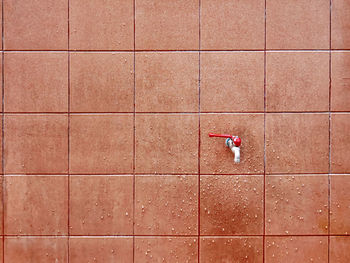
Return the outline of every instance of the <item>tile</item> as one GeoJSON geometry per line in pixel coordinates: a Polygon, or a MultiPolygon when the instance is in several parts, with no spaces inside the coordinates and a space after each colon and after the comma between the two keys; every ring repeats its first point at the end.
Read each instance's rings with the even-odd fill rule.
{"type": "MultiPolygon", "coordinates": [[[[4,181],[3,176],[2,174],[0,178],[1,179],[0,186],[1,188],[0,192],[1,196],[0,197],[0,201],[2,205],[0,207],[0,218],[4,218],[4,200],[4,196],[3,192],[4,192],[3,184],[4,186],[3,179],[4,181]]],[[[2,223],[0,226],[0,235],[3,235],[4,233],[4,228],[2,223]]],[[[1,261],[2,259],[2,243],[0,243],[0,262],[3,262],[1,261]]],[[[2,238],[0,238],[1,242],[2,240],[2,238]]]]}
{"type": "Polygon", "coordinates": [[[262,174],[264,171],[264,118],[263,114],[201,114],[201,124],[200,167],[202,174],[262,174]],[[241,138],[242,142],[240,153],[240,164],[234,164],[234,156],[230,149],[225,144],[225,138],[211,138],[208,136],[209,132],[236,135],[241,138]]]}
{"type": "Polygon", "coordinates": [[[71,53],[70,58],[70,80],[71,112],[133,112],[134,104],[134,61],[133,54],[125,52],[121,53],[71,53]]]}
{"type": "Polygon", "coordinates": [[[266,0],[266,44],[268,49],[325,49],[329,48],[329,36],[330,24],[329,26],[330,6],[329,0],[299,0],[286,2],[277,0],[266,0]]]}
{"type": "Polygon", "coordinates": [[[344,114],[332,114],[331,117],[331,148],[330,146],[331,152],[331,173],[350,173],[350,118],[350,114],[344,114]]]}
{"type": "Polygon", "coordinates": [[[200,263],[219,262],[238,262],[263,263],[263,241],[262,237],[202,237],[200,243],[200,263]]]}
{"type": "Polygon", "coordinates": [[[266,169],[267,173],[328,173],[329,159],[329,118],[328,114],[267,114],[266,119],[266,169]]]}
{"type": "Polygon", "coordinates": [[[70,233],[73,235],[131,235],[133,231],[133,176],[94,176],[89,175],[85,176],[70,176],[70,233]]]}
{"type": "Polygon", "coordinates": [[[345,263],[350,262],[350,255],[349,251],[350,247],[350,237],[340,236],[332,236],[334,237],[330,237],[330,249],[329,247],[330,258],[329,262],[332,263],[345,263]]]}
{"type": "Polygon", "coordinates": [[[10,235],[66,235],[68,232],[68,176],[53,176],[5,176],[5,192],[4,199],[5,203],[4,214],[4,218],[5,234],[10,235]]]}
{"type": "MultiPolygon", "coordinates": [[[[1,12],[0,17],[1,22],[0,23],[1,28],[0,31],[1,36],[3,36],[3,15],[2,13],[4,12],[1,12]]],[[[1,11],[2,9],[3,11],[3,2],[2,4],[3,0],[0,4],[1,11]]],[[[1,41],[0,46],[1,49],[3,49],[3,44],[2,42],[4,41],[1,41]]],[[[0,262],[2,262],[1,260],[0,258],[0,262]]],[[[0,256],[2,256],[1,254],[0,256]]]]}
{"type": "Polygon", "coordinates": [[[135,189],[135,223],[134,230],[136,235],[196,235],[198,230],[197,224],[198,222],[198,181],[197,176],[174,175],[156,176],[146,175],[148,176],[136,176],[135,189]]]}
{"type": "Polygon", "coordinates": [[[136,173],[198,173],[198,115],[190,114],[138,114],[136,118],[136,173]]]}
{"type": "Polygon", "coordinates": [[[349,30],[350,26],[350,22],[348,17],[350,12],[350,2],[346,0],[332,0],[332,6],[331,11],[332,9],[331,20],[331,44],[333,49],[350,49],[350,32],[349,30]]]}
{"type": "Polygon", "coordinates": [[[4,10],[4,48],[7,50],[66,50],[68,46],[68,3],[64,0],[30,0],[26,1],[18,0],[4,0],[3,6],[4,10]]]}
{"type": "Polygon", "coordinates": [[[198,254],[198,239],[195,237],[135,237],[135,263],[154,262],[197,262],[198,254]]]}
{"type": "Polygon", "coordinates": [[[330,208],[330,230],[331,234],[346,234],[346,235],[350,234],[350,195],[349,191],[350,183],[350,175],[331,175],[330,202],[331,207],[330,208]]]}
{"type": "Polygon", "coordinates": [[[217,1],[205,0],[201,0],[201,12],[200,16],[201,20],[201,49],[208,50],[218,50],[241,49],[245,50],[250,49],[264,49],[265,5],[264,1],[257,0],[239,1],[234,1],[221,0],[217,1]]]}
{"type": "Polygon", "coordinates": [[[161,1],[153,0],[136,0],[135,5],[135,15],[136,49],[141,50],[198,50],[199,46],[199,1],[185,0],[178,1],[166,0],[161,1]]]}
{"type": "MultiPolygon", "coordinates": [[[[2,150],[3,144],[3,124],[1,120],[0,129],[0,146],[2,150]]],[[[2,163],[3,157],[3,153],[1,149],[0,154],[0,169],[1,173],[4,173],[3,168],[3,161],[2,163]]],[[[0,232],[1,234],[1,230],[0,232]]],[[[4,161],[5,163],[5,160],[4,161]]]]}
{"type": "Polygon", "coordinates": [[[68,112],[68,53],[44,52],[12,52],[4,54],[4,91],[5,95],[4,107],[6,112],[68,112]]]}
{"type": "Polygon", "coordinates": [[[4,139],[5,145],[4,153],[5,173],[19,173],[23,174],[32,173],[42,173],[51,174],[68,172],[68,119],[66,115],[44,115],[46,114],[34,115],[17,114],[15,115],[5,115],[4,139]]]}
{"type": "Polygon", "coordinates": [[[201,179],[200,209],[200,227],[201,235],[254,235],[263,234],[263,176],[235,176],[223,175],[217,176],[207,175],[201,175],[201,179]]]}
{"type": "Polygon", "coordinates": [[[201,111],[215,112],[254,111],[264,111],[264,56],[263,52],[201,52],[201,111]]]}
{"type": "Polygon", "coordinates": [[[199,103],[199,89],[198,84],[199,72],[199,57],[198,53],[186,52],[168,52],[164,53],[158,52],[136,53],[136,112],[197,112],[199,103]]]}
{"type": "MultiPolygon", "coordinates": [[[[3,91],[1,87],[0,96],[1,101],[0,104],[1,109],[0,112],[4,111],[3,110],[2,108],[3,102],[3,91]]],[[[2,73],[3,71],[3,56],[0,56],[0,72],[2,73]]],[[[3,74],[0,74],[0,80],[2,84],[3,82],[3,76],[2,76],[3,74]]],[[[1,7],[1,2],[0,4],[0,9],[1,7]]],[[[1,18],[1,13],[0,15],[0,20],[1,18]]],[[[0,32],[1,34],[1,30],[0,28],[0,32]]],[[[0,47],[1,49],[1,45],[0,43],[0,47]]],[[[1,21],[0,24],[1,26],[1,21]]]]}
{"type": "Polygon", "coordinates": [[[313,236],[308,236],[306,237],[266,237],[265,248],[265,262],[273,263],[288,262],[328,262],[328,241],[326,236],[319,237],[313,236]]]}
{"type": "Polygon", "coordinates": [[[70,244],[69,249],[70,254],[69,257],[69,262],[73,263],[90,262],[123,262],[127,263],[133,262],[133,237],[70,237],[69,244],[70,244]]]}
{"type": "Polygon", "coordinates": [[[266,60],[266,103],[267,111],[271,112],[276,111],[328,111],[329,107],[329,52],[268,52],[266,60]]]}
{"type": "Polygon", "coordinates": [[[130,114],[103,114],[99,115],[72,115],[70,121],[70,173],[89,173],[97,174],[102,173],[132,173],[133,169],[133,116],[130,114]]]}
{"type": "Polygon", "coordinates": [[[312,175],[280,176],[266,176],[266,204],[265,208],[266,222],[266,234],[277,235],[315,235],[328,233],[328,175],[312,175]]]}
{"type": "Polygon", "coordinates": [[[68,239],[64,237],[5,237],[5,248],[4,254],[5,262],[18,263],[24,263],[33,262],[38,263],[57,262],[68,263],[68,239]]]}
{"type": "Polygon", "coordinates": [[[350,111],[350,102],[349,104],[350,98],[350,52],[343,51],[345,52],[331,52],[331,81],[332,79],[331,88],[331,111],[350,111]]]}
{"type": "Polygon", "coordinates": [[[103,1],[103,5],[100,0],[92,0],[88,1],[82,0],[70,0],[69,6],[70,34],[70,50],[133,50],[134,46],[134,34],[133,11],[133,0],[107,0],[103,1]]]}
{"type": "Polygon", "coordinates": [[[3,258],[4,253],[3,248],[4,248],[3,243],[4,243],[3,238],[1,238],[0,243],[0,262],[3,263],[4,263],[3,258]]]}

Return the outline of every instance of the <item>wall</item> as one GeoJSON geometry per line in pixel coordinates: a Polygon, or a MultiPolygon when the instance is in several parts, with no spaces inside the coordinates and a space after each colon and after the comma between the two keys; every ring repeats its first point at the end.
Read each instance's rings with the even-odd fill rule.
{"type": "Polygon", "coordinates": [[[1,250],[3,262],[298,262],[349,262],[350,234],[350,54],[350,1],[343,0],[298,0],[292,1],[264,0],[162,0],[2,0],[2,18],[2,165],[1,250]],[[233,154],[224,145],[224,139],[207,137],[209,132],[236,134],[242,138],[241,164],[233,164],[233,154]]]}

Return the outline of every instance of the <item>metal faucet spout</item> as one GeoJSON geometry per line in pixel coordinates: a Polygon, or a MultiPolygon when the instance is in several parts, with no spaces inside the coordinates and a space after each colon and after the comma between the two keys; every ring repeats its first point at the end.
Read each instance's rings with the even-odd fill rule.
{"type": "Polygon", "coordinates": [[[226,141],[226,145],[230,148],[234,155],[234,161],[235,163],[239,163],[240,161],[240,147],[238,147],[234,144],[233,140],[228,138],[226,141]]]}
{"type": "Polygon", "coordinates": [[[235,147],[235,146],[231,148],[231,150],[234,154],[234,162],[236,163],[240,163],[240,149],[239,147],[235,147]]]}

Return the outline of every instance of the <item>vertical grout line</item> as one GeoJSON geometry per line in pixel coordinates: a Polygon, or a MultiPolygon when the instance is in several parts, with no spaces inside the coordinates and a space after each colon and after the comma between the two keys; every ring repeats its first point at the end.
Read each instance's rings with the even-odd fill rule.
{"type": "Polygon", "coordinates": [[[266,219],[266,19],[267,7],[266,0],[264,2],[265,7],[264,10],[264,171],[263,192],[263,249],[263,262],[265,262],[265,235],[266,223],[265,225],[266,219]]]}
{"type": "Polygon", "coordinates": [[[329,106],[328,110],[329,118],[329,135],[328,133],[329,139],[329,153],[328,158],[329,156],[328,173],[328,230],[328,252],[327,250],[328,256],[328,262],[330,262],[330,223],[331,225],[330,219],[331,207],[330,209],[331,203],[331,199],[330,201],[331,195],[331,174],[330,176],[331,170],[331,87],[332,83],[331,72],[331,63],[332,55],[331,50],[332,46],[331,41],[331,33],[332,5],[332,0],[330,0],[329,19],[329,106]]]}
{"type": "Polygon", "coordinates": [[[70,210],[70,194],[71,190],[70,181],[70,0],[68,0],[67,3],[68,12],[67,15],[68,20],[67,21],[67,27],[68,41],[67,45],[68,67],[68,117],[68,161],[68,211],[67,219],[68,217],[68,237],[67,241],[68,253],[68,263],[70,262],[70,210]]]}
{"type": "Polygon", "coordinates": [[[201,137],[201,130],[200,120],[201,116],[200,114],[201,110],[200,101],[200,95],[201,88],[200,90],[201,80],[201,29],[201,0],[199,0],[199,26],[198,30],[199,36],[198,50],[199,48],[198,55],[198,106],[198,195],[198,226],[198,238],[197,242],[198,246],[197,255],[198,253],[198,263],[200,262],[200,222],[201,224],[200,217],[200,173],[201,175],[200,166],[200,157],[201,137]]]}
{"type": "Polygon", "coordinates": [[[5,217],[5,177],[4,179],[5,169],[4,149],[5,144],[4,135],[5,118],[4,109],[4,95],[5,97],[4,88],[4,58],[5,60],[4,51],[4,0],[2,0],[1,12],[2,14],[2,41],[1,39],[2,45],[2,50],[1,54],[2,60],[2,73],[1,71],[2,77],[1,86],[2,94],[2,107],[1,105],[2,111],[2,144],[1,148],[2,156],[1,160],[2,164],[2,180],[1,178],[2,186],[2,218],[2,232],[3,230],[2,237],[2,262],[4,263],[5,261],[5,221],[4,223],[5,217]]]}
{"type": "Polygon", "coordinates": [[[135,190],[136,180],[135,176],[136,154],[136,105],[136,51],[135,53],[136,45],[136,27],[135,23],[136,19],[136,0],[133,0],[133,24],[134,22],[133,29],[133,68],[134,72],[133,81],[133,234],[133,254],[132,259],[133,257],[133,262],[135,262],[135,201],[136,203],[135,196],[135,190]]]}

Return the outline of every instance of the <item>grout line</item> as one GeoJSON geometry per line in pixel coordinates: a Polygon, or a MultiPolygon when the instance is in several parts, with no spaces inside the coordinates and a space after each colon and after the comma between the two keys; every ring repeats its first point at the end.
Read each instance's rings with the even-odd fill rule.
{"type": "MultiPolygon", "coordinates": [[[[189,50],[138,50],[134,49],[130,50],[71,50],[67,49],[53,50],[24,50],[26,49],[18,50],[10,50],[12,49],[4,50],[1,51],[10,53],[31,52],[58,52],[81,53],[109,53],[134,53],[132,52],[141,53],[146,53],[155,52],[160,53],[165,52],[163,53],[170,52],[196,52],[194,53],[201,52],[264,52],[265,49],[230,49],[224,50],[225,49],[210,50],[208,49],[196,50],[197,49],[189,50]]],[[[268,52],[328,52],[329,50],[334,51],[339,51],[341,52],[346,51],[350,51],[350,49],[266,49],[267,53],[268,52]]]]}
{"type": "Polygon", "coordinates": [[[136,191],[136,178],[135,174],[136,168],[136,55],[135,51],[136,47],[136,0],[133,0],[133,54],[133,68],[134,72],[133,81],[133,254],[132,259],[133,257],[133,262],[135,262],[135,205],[136,199],[135,201],[136,191]]]}
{"type": "MultiPolygon", "coordinates": [[[[76,176],[133,176],[133,172],[129,173],[69,173],[69,177],[76,176]]],[[[135,172],[135,176],[173,176],[177,175],[190,176],[197,176],[199,173],[149,173],[145,172],[141,173],[135,172]]],[[[5,173],[4,176],[68,176],[68,173],[25,173],[27,174],[19,173],[5,173]]],[[[326,172],[322,173],[266,173],[266,176],[320,176],[324,175],[326,176],[329,174],[326,172]]],[[[217,175],[224,176],[264,176],[264,173],[236,173],[238,174],[232,173],[231,174],[223,173],[212,174],[206,173],[202,173],[201,176],[219,176],[217,175]]],[[[343,175],[350,176],[350,173],[330,173],[330,175],[343,175]]]]}
{"type": "MultiPolygon", "coordinates": [[[[20,173],[16,174],[12,173],[10,174],[3,174],[4,177],[68,177],[72,178],[73,177],[101,177],[105,176],[108,177],[125,177],[134,176],[134,173],[118,174],[87,174],[89,173],[81,174],[55,174],[51,173],[43,174],[24,174],[20,173]]],[[[165,174],[159,174],[139,173],[135,173],[135,177],[158,177],[163,176],[167,177],[176,176],[187,176],[185,177],[194,176],[199,176],[199,174],[173,174],[169,173],[165,174]]],[[[322,173],[316,174],[312,173],[308,174],[298,174],[292,173],[290,174],[266,174],[266,177],[281,177],[300,176],[298,177],[304,176],[308,176],[312,177],[319,176],[328,176],[328,173],[322,173]]],[[[226,176],[247,177],[247,176],[254,177],[263,177],[265,174],[201,174],[201,176],[209,177],[222,176],[226,176]]],[[[335,176],[339,175],[346,176],[350,176],[350,174],[329,174],[335,176]]]]}
{"type": "MultiPolygon", "coordinates": [[[[5,141],[4,137],[5,131],[4,126],[5,128],[5,116],[4,111],[5,109],[4,104],[5,100],[4,99],[5,95],[4,80],[4,60],[5,58],[4,53],[3,51],[1,55],[2,59],[2,79],[1,83],[2,87],[1,86],[2,92],[2,107],[1,105],[2,111],[2,146],[1,145],[2,158],[1,163],[2,161],[2,174],[3,174],[1,182],[2,182],[2,214],[2,227],[3,235],[5,234],[5,189],[6,189],[4,173],[5,175],[5,159],[4,155],[5,141]]],[[[2,0],[2,5],[1,9],[2,17],[2,52],[4,49],[4,0],[2,0]]],[[[2,238],[2,261],[5,262],[5,240],[4,235],[2,238]]]]}
{"type": "Polygon", "coordinates": [[[331,64],[332,56],[331,48],[332,46],[331,30],[332,22],[331,24],[332,18],[332,0],[329,0],[329,5],[330,3],[329,10],[329,106],[328,110],[329,118],[329,147],[328,149],[329,153],[328,158],[329,156],[328,171],[328,229],[327,227],[328,235],[328,262],[330,262],[330,229],[331,223],[330,219],[331,205],[331,175],[330,177],[331,171],[331,91],[332,81],[331,70],[332,62],[331,64]]]}
{"type": "MultiPolygon", "coordinates": [[[[68,128],[67,127],[68,137],[68,172],[67,176],[68,184],[68,217],[67,215],[68,223],[68,237],[70,234],[70,194],[71,190],[70,179],[70,137],[70,113],[69,113],[68,114],[68,118],[67,122],[68,128]]],[[[68,113],[70,108],[70,55],[68,52],[68,113]]],[[[69,263],[70,252],[69,237],[68,238],[68,263],[69,263]]]]}
{"type": "MultiPolygon", "coordinates": [[[[96,174],[90,173],[70,173],[69,175],[70,177],[85,176],[133,176],[133,173],[105,173],[107,174],[101,173],[96,174]]],[[[56,173],[30,173],[26,174],[20,173],[11,173],[7,174],[1,174],[6,177],[13,176],[65,176],[69,177],[67,173],[62,174],[56,173]]],[[[177,175],[186,176],[198,176],[198,174],[192,173],[165,173],[167,174],[159,173],[135,173],[135,176],[179,176],[177,175]]],[[[273,174],[266,173],[266,176],[276,176],[274,177],[281,176],[328,176],[328,173],[291,173],[285,174],[281,173],[273,174]]],[[[251,173],[227,174],[207,174],[205,173],[200,176],[238,176],[242,177],[247,176],[264,176],[264,174],[251,173]]],[[[350,173],[330,173],[329,175],[338,176],[336,175],[350,176],[350,173]]]]}
{"type": "MultiPolygon", "coordinates": [[[[2,140],[1,150],[2,156],[1,160],[2,166],[2,170],[1,168],[2,174],[3,174],[1,178],[2,186],[2,195],[1,193],[2,201],[2,229],[3,233],[2,233],[4,236],[5,232],[5,189],[6,189],[4,173],[5,175],[5,156],[4,158],[5,149],[4,151],[5,145],[5,141],[4,137],[5,131],[4,127],[5,125],[5,117],[4,108],[5,110],[4,104],[5,100],[4,99],[5,95],[4,80],[4,61],[5,57],[3,51],[1,55],[2,61],[1,60],[2,66],[2,73],[1,71],[2,79],[1,83],[2,97],[2,107],[1,105],[2,113],[2,132],[1,136],[2,140]]],[[[2,0],[1,12],[2,14],[2,41],[1,39],[2,47],[2,52],[4,49],[4,0],[2,0]]],[[[2,239],[2,262],[5,262],[5,237],[3,236],[2,239]]]]}
{"type": "Polygon", "coordinates": [[[200,226],[201,222],[200,217],[200,193],[201,195],[200,188],[200,178],[201,174],[200,167],[200,159],[201,137],[201,125],[200,121],[201,111],[201,79],[201,50],[200,52],[201,46],[201,0],[198,0],[199,8],[198,14],[199,24],[198,32],[199,36],[199,41],[198,46],[199,44],[198,59],[198,194],[197,192],[198,200],[198,215],[197,213],[198,219],[198,228],[197,253],[197,257],[198,263],[200,262],[200,240],[201,230],[200,226]]]}
{"type": "MultiPolygon", "coordinates": [[[[69,238],[78,237],[83,237],[87,238],[102,237],[108,238],[119,237],[150,237],[148,238],[155,237],[167,237],[178,238],[176,237],[185,238],[198,238],[198,235],[165,235],[167,234],[161,235],[134,235],[130,234],[130,235],[125,234],[115,235],[88,235],[84,234],[78,235],[34,235],[27,234],[29,235],[8,234],[10,235],[2,235],[3,238],[8,238],[17,237],[21,238],[36,237],[49,237],[58,238],[71,237],[69,238]]],[[[297,234],[293,235],[273,234],[265,234],[267,235],[259,234],[236,234],[226,235],[215,234],[211,235],[200,235],[201,238],[213,238],[244,237],[262,237],[260,238],[267,237],[278,237],[282,238],[291,237],[350,237],[350,234],[336,234],[332,235],[324,234],[297,234]]]]}
{"type": "MultiPolygon", "coordinates": [[[[67,254],[68,259],[68,263],[70,262],[70,208],[70,202],[71,204],[70,197],[71,188],[70,181],[70,113],[71,107],[70,109],[71,100],[70,102],[71,97],[70,92],[70,63],[70,52],[67,53],[68,59],[68,216],[67,214],[68,222],[68,229],[67,233],[68,233],[67,245],[68,249],[67,251],[68,255],[67,254]]],[[[67,13],[67,32],[68,36],[67,40],[68,51],[70,48],[70,0],[68,0],[67,3],[68,12],[67,13]]]]}
{"type": "Polygon", "coordinates": [[[263,192],[263,249],[262,247],[263,255],[263,262],[265,262],[265,245],[266,239],[265,241],[266,231],[266,180],[266,34],[267,36],[266,31],[267,29],[266,24],[267,16],[266,18],[267,12],[267,5],[266,0],[264,2],[265,9],[264,7],[264,171],[263,192]]]}
{"type": "Polygon", "coordinates": [[[17,174],[5,174],[2,176],[7,177],[67,177],[67,179],[69,175],[68,174],[62,175],[63,174],[55,175],[57,174],[43,175],[36,175],[38,174],[34,175],[35,174],[31,175],[17,174]]]}
{"type": "MultiPolygon", "coordinates": [[[[198,114],[198,111],[188,112],[6,112],[5,110],[4,114],[7,115],[64,115],[68,114],[73,115],[107,115],[111,114],[126,115],[130,115],[134,114],[141,115],[179,115],[194,114],[198,114]]],[[[350,114],[350,111],[330,111],[314,111],[310,112],[296,111],[291,112],[289,111],[280,111],[272,112],[268,111],[264,112],[262,111],[258,111],[228,112],[211,112],[201,111],[200,113],[201,115],[218,114],[235,114],[239,115],[258,114],[311,114],[326,114],[330,113],[340,114],[344,113],[346,114],[350,114]]]]}

